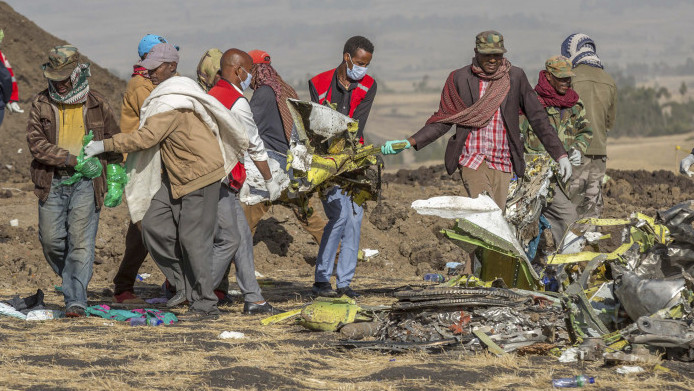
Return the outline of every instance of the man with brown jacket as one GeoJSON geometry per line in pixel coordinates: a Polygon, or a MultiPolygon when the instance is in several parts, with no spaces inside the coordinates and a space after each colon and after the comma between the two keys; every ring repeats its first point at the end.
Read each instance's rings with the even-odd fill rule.
{"type": "Polygon", "coordinates": [[[140,128],[136,132],[118,135],[110,140],[92,142],[85,147],[85,155],[90,156],[109,150],[128,153],[128,166],[129,182],[125,190],[132,222],[142,221],[143,241],[153,258],[165,273],[175,267],[183,271],[186,298],[190,304],[189,312],[181,319],[190,320],[217,319],[219,314],[211,273],[212,250],[221,181],[236,163],[248,145],[248,139],[240,125],[217,100],[204,93],[193,80],[175,75],[179,58],[177,50],[170,43],[160,43],[152,48],[147,56],[140,64],[147,69],[152,83],[157,86],[144,103],[140,128]]]}
{"type": "Polygon", "coordinates": [[[383,154],[394,154],[411,147],[419,150],[445,134],[455,125],[456,133],[448,140],[444,161],[449,176],[459,168],[466,196],[474,198],[486,191],[500,208],[504,211],[512,172],[522,178],[525,166],[518,115],[521,110],[525,113],[533,129],[549,154],[558,163],[562,181],[566,182],[571,175],[572,169],[565,150],[550,123],[544,109],[523,70],[510,64],[504,57],[505,50],[502,35],[496,31],[484,31],[477,35],[472,64],[451,72],[443,89],[439,110],[427,120],[426,125],[406,140],[388,141],[382,148],[383,154]],[[397,148],[398,143],[404,144],[405,148],[397,148]]]}
{"type": "MultiPolygon", "coordinates": [[[[109,139],[120,131],[111,108],[102,96],[88,87],[89,64],[80,63],[80,55],[76,47],[67,45],[55,47],[49,51],[47,63],[43,65],[44,75],[48,81],[48,87],[34,98],[27,129],[27,140],[33,159],[31,163],[31,175],[39,201],[39,237],[45,257],[55,272],[61,277],[67,317],[84,317],[87,304],[87,286],[91,278],[99,216],[106,190],[105,170],[94,170],[93,160],[78,158],[82,145],[83,136],[92,130],[95,140],[109,139]],[[83,174],[82,178],[71,184],[63,184],[75,173],[83,174]]],[[[99,158],[102,167],[122,161],[120,153],[100,153],[99,158]]]]}

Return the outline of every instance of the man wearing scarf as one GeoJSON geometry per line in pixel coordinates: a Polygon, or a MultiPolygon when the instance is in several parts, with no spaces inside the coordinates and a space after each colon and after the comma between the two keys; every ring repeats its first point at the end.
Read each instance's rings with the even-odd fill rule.
{"type": "MultiPolygon", "coordinates": [[[[110,106],[102,95],[90,89],[88,79],[90,75],[89,64],[79,62],[81,57],[76,47],[68,45],[54,47],[48,52],[48,62],[43,65],[43,73],[48,82],[48,88],[37,94],[33,101],[27,129],[27,140],[33,159],[31,165],[31,176],[35,186],[35,193],[39,199],[39,237],[46,259],[56,273],[61,277],[67,317],[84,317],[87,304],[87,287],[91,278],[99,214],[106,190],[106,180],[105,169],[98,173],[92,172],[79,156],[85,134],[92,131],[95,140],[109,139],[120,131],[110,106]],[[84,177],[72,184],[62,184],[75,173],[83,173],[84,177]]],[[[109,164],[122,162],[122,155],[114,152],[98,154],[102,168],[109,164]]]]}
{"type": "Polygon", "coordinates": [[[578,94],[585,105],[587,119],[591,125],[593,132],[593,138],[583,157],[581,165],[576,167],[575,180],[579,199],[578,213],[580,218],[593,217],[599,217],[603,208],[602,183],[606,168],[606,160],[607,132],[613,127],[616,117],[617,86],[611,76],[603,70],[603,65],[596,52],[596,46],[593,40],[585,34],[580,33],[571,35],[564,40],[561,46],[561,54],[571,61],[575,75],[572,79],[572,87],[578,94]]]}
{"type": "MultiPolygon", "coordinates": [[[[138,272],[148,253],[142,241],[141,229],[131,221],[126,234],[124,254],[119,268],[113,280],[115,286],[113,300],[118,303],[139,304],[144,304],[144,300],[134,295],[134,285],[138,272]]],[[[139,64],[135,64],[122,101],[120,124],[122,133],[132,133],[139,128],[141,106],[154,88],[147,70],[139,64]]],[[[138,46],[138,53],[140,60],[144,60],[153,46],[159,43],[168,42],[164,38],[157,35],[147,34],[141,40],[138,46]]]]}
{"type": "MultiPolygon", "coordinates": [[[[335,186],[327,191],[322,200],[324,210],[328,219],[320,244],[316,262],[315,279],[312,291],[317,296],[333,296],[344,295],[354,298],[360,295],[351,289],[350,285],[356,269],[363,215],[363,208],[355,204],[348,195],[342,193],[341,187],[335,186]],[[339,246],[340,250],[336,273],[336,281],[337,291],[333,290],[330,282],[339,246]]],[[[363,133],[375,96],[377,88],[376,81],[366,73],[372,58],[374,46],[366,37],[355,36],[348,39],[343,48],[342,62],[338,67],[319,74],[309,80],[309,90],[312,102],[330,106],[342,114],[347,115],[358,122],[357,136],[363,144],[363,133]]]]}
{"type": "MultiPolygon", "coordinates": [[[[555,56],[545,61],[545,69],[540,72],[535,90],[540,101],[546,110],[550,123],[555,130],[564,147],[569,153],[569,160],[573,166],[580,166],[582,157],[592,141],[592,130],[586,117],[586,111],[583,103],[576,92],[570,88],[571,82],[571,77],[575,76],[570,60],[563,56],[555,56]]],[[[553,195],[552,202],[544,208],[543,213],[551,225],[551,231],[556,244],[561,240],[569,225],[578,219],[577,208],[577,203],[572,202],[571,197],[576,192],[575,185],[577,181],[572,177],[569,182],[558,187],[556,179],[552,182],[553,195]]],[[[520,127],[524,140],[525,148],[528,153],[540,153],[546,151],[532,130],[530,123],[525,115],[521,113],[520,120],[520,127]]],[[[574,233],[569,232],[564,243],[569,243],[575,238],[574,233]]]]}
{"type": "Polygon", "coordinates": [[[562,180],[566,181],[571,175],[571,166],[565,150],[549,122],[545,111],[522,69],[511,65],[503,56],[506,51],[501,34],[495,31],[485,31],[476,36],[475,56],[472,60],[472,64],[454,71],[449,76],[443,88],[439,110],[429,118],[425,126],[407,140],[388,141],[382,148],[383,154],[394,154],[411,147],[418,150],[428,145],[449,131],[454,124],[457,132],[449,139],[444,158],[447,171],[450,176],[459,168],[464,188],[466,197],[475,197],[486,191],[500,208],[504,211],[512,171],[519,177],[523,176],[525,168],[518,118],[518,113],[523,110],[539,139],[552,158],[558,162],[562,180]],[[405,143],[405,148],[394,148],[394,143],[405,143]]]}
{"type": "MultiPolygon", "coordinates": [[[[289,84],[284,81],[271,64],[271,58],[267,52],[260,50],[250,50],[249,54],[253,58],[252,81],[250,86],[254,91],[250,104],[254,120],[257,125],[260,137],[268,150],[284,162],[281,166],[286,166],[286,157],[293,127],[293,120],[286,102],[288,98],[298,99],[297,93],[289,84]]],[[[326,223],[316,212],[306,218],[300,215],[298,209],[292,208],[297,218],[306,231],[313,237],[316,243],[320,243],[326,223]]],[[[259,222],[270,207],[270,202],[262,202],[254,205],[242,205],[248,222],[253,235],[259,222]]],[[[309,202],[314,211],[318,206],[315,197],[311,197],[309,202]]]]}

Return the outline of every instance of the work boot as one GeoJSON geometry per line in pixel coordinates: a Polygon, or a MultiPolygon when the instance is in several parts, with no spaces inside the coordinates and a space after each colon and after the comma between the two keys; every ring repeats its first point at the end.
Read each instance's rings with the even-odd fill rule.
{"type": "Polygon", "coordinates": [[[184,303],[186,300],[185,292],[183,291],[177,291],[176,294],[167,301],[166,305],[168,308],[172,308],[184,303]]]}
{"type": "Polygon", "coordinates": [[[131,291],[124,291],[124,292],[117,294],[113,296],[113,301],[117,303],[130,304],[147,304],[144,300],[136,295],[131,291]]]}
{"type": "Polygon", "coordinates": [[[350,298],[354,299],[361,296],[362,295],[358,293],[353,290],[352,290],[350,286],[348,286],[341,288],[337,288],[336,292],[339,297],[343,296],[347,296],[350,298]]]}
{"type": "Polygon", "coordinates": [[[233,305],[235,300],[234,299],[231,295],[223,291],[219,290],[214,290],[214,294],[218,297],[218,301],[217,305],[220,306],[225,305],[223,306],[228,306],[233,305]]]}
{"type": "Polygon", "coordinates": [[[312,289],[312,293],[316,296],[327,297],[337,297],[337,293],[333,290],[331,284],[328,282],[314,282],[312,289]]]}
{"type": "Polygon", "coordinates": [[[284,311],[275,308],[267,302],[264,302],[260,304],[255,303],[251,302],[244,302],[243,314],[250,315],[256,315],[260,314],[275,315],[284,312],[284,311]]]}
{"type": "Polygon", "coordinates": [[[77,306],[70,306],[66,311],[66,317],[70,318],[74,318],[85,317],[86,315],[85,309],[81,307],[77,306]]]}

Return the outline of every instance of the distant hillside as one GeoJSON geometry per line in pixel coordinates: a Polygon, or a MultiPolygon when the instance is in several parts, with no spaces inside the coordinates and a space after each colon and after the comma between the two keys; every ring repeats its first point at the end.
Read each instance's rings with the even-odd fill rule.
{"type": "MultiPolygon", "coordinates": [[[[4,181],[14,172],[18,173],[28,178],[30,158],[27,149],[25,134],[31,100],[35,94],[46,88],[47,84],[40,67],[46,60],[47,52],[51,47],[69,43],[45,31],[30,20],[17,12],[5,2],[0,2],[0,28],[4,29],[5,37],[0,47],[12,66],[18,82],[20,105],[25,112],[21,114],[10,114],[6,111],[4,120],[0,128],[0,181],[4,181]],[[18,153],[19,148],[22,152],[18,153]]],[[[117,117],[119,117],[122,94],[125,88],[125,82],[92,61],[91,70],[90,87],[105,95],[112,106],[117,117]]]]}

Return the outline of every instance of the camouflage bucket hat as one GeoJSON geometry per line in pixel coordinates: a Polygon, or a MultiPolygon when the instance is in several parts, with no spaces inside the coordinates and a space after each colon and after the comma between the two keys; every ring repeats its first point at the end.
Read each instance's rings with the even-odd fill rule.
{"type": "Polygon", "coordinates": [[[476,37],[476,48],[479,53],[486,54],[500,54],[508,52],[504,47],[504,42],[503,35],[496,31],[491,30],[479,33],[476,37]]]}
{"type": "Polygon", "coordinates": [[[218,48],[212,48],[205,52],[200,61],[197,68],[197,75],[198,83],[206,90],[212,89],[215,76],[220,69],[221,65],[220,64],[221,58],[223,54],[218,48]]]}
{"type": "Polygon", "coordinates": [[[76,47],[69,45],[65,45],[61,46],[57,46],[51,49],[48,54],[48,62],[42,65],[43,72],[45,77],[50,80],[59,81],[67,79],[72,73],[79,63],[80,55],[76,47]]]}
{"type": "Polygon", "coordinates": [[[576,75],[572,70],[572,65],[571,61],[567,58],[561,55],[557,55],[550,58],[545,62],[546,71],[550,73],[554,76],[558,78],[563,78],[572,77],[576,75]]]}

